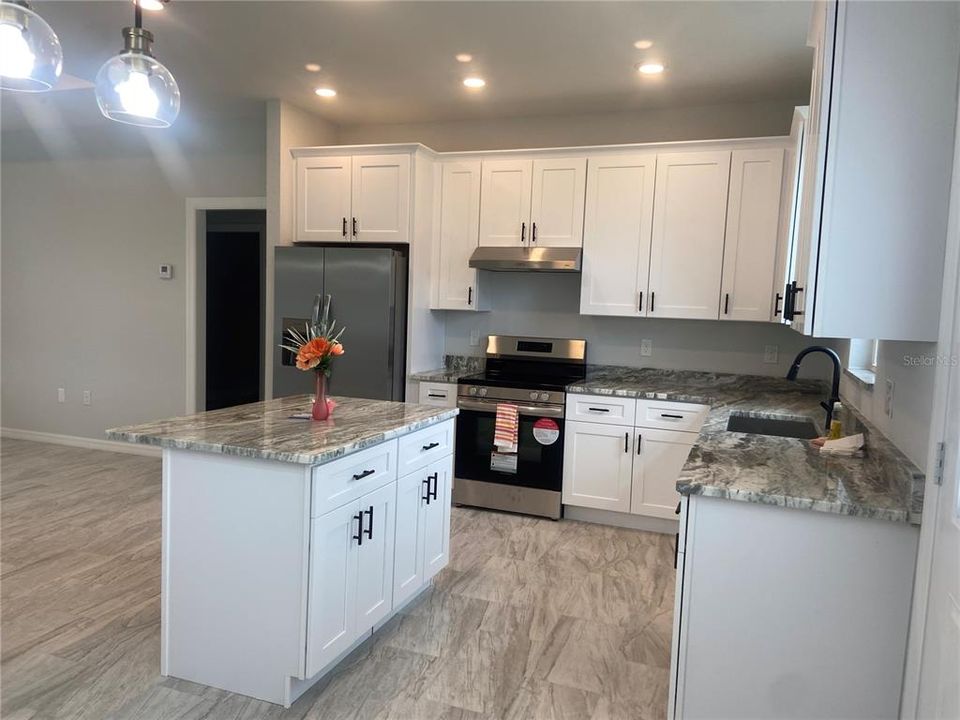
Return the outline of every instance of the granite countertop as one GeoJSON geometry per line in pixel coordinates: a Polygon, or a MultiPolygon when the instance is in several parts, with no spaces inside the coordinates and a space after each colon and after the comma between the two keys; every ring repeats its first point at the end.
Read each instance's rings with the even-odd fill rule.
{"type": "Polygon", "coordinates": [[[408,376],[409,381],[416,382],[456,383],[460,377],[477,373],[483,371],[485,364],[485,357],[475,356],[452,355],[448,354],[444,358],[444,366],[437,369],[414,373],[408,376]]]}
{"type": "Polygon", "coordinates": [[[873,426],[845,403],[845,435],[863,431],[867,439],[864,458],[847,458],[821,455],[804,440],[726,431],[726,425],[732,411],[763,417],[809,418],[822,430],[825,414],[819,403],[829,395],[823,383],[806,381],[791,382],[781,378],[700,372],[608,367],[591,367],[584,382],[567,388],[568,392],[639,398],[662,399],[711,405],[711,410],[677,482],[678,492],[749,502],[919,524],[922,511],[924,474],[873,426]]]}
{"type": "Polygon", "coordinates": [[[313,395],[300,395],[138,425],[107,430],[108,439],[156,446],[300,464],[320,464],[385,441],[452,418],[459,412],[455,409],[395,402],[336,397],[337,407],[327,421],[318,422],[307,419],[291,419],[294,413],[310,413],[313,395]]]}
{"type": "Polygon", "coordinates": [[[459,377],[465,374],[462,370],[446,367],[432,370],[414,373],[409,376],[409,381],[420,382],[449,383],[457,383],[459,377]]]}

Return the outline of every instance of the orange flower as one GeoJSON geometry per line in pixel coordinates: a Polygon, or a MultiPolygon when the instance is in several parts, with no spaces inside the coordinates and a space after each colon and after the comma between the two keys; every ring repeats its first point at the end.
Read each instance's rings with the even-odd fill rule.
{"type": "Polygon", "coordinates": [[[324,338],[314,338],[302,346],[297,354],[296,365],[300,370],[308,370],[317,367],[324,358],[331,350],[329,341],[324,338]]]}
{"type": "Polygon", "coordinates": [[[330,350],[330,354],[334,356],[339,356],[343,354],[344,350],[342,345],[338,341],[332,345],[330,350]]]}

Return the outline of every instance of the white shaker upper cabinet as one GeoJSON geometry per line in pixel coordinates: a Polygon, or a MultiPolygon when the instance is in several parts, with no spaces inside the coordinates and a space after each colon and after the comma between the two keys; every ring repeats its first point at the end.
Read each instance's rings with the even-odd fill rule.
{"type": "Polygon", "coordinates": [[[647,315],[653,317],[702,319],[719,319],[718,300],[720,293],[730,162],[730,151],[711,152],[669,153],[657,155],[657,164],[649,289],[651,295],[647,315]]]}
{"type": "Polygon", "coordinates": [[[436,309],[476,310],[477,306],[477,271],[469,266],[469,258],[478,245],[481,184],[481,160],[444,163],[442,170],[439,220],[438,267],[436,309]]]}
{"type": "Polygon", "coordinates": [[[349,239],[351,212],[351,156],[341,157],[299,157],[295,161],[296,177],[296,241],[345,241],[349,239]]]}
{"type": "Polygon", "coordinates": [[[522,246],[529,240],[530,226],[532,161],[528,159],[507,159],[503,160],[484,160],[482,164],[482,182],[479,244],[483,246],[522,246]]]}
{"type": "Polygon", "coordinates": [[[781,190],[783,169],[783,150],[779,148],[766,149],[736,150],[732,153],[720,307],[720,320],[769,321],[773,313],[773,288],[780,222],[781,190]]]}
{"type": "Polygon", "coordinates": [[[410,156],[403,154],[374,156],[354,156],[353,161],[352,181],[353,235],[353,240],[359,241],[400,243],[409,241],[410,175],[410,156]]]}
{"type": "Polygon", "coordinates": [[[653,216],[656,153],[644,153],[590,157],[588,162],[581,284],[580,313],[590,315],[645,316],[649,298],[647,288],[653,216]]]}
{"type": "Polygon", "coordinates": [[[566,158],[562,159],[538,159],[533,162],[533,178],[530,234],[529,238],[532,246],[581,246],[583,236],[584,202],[587,162],[587,158],[566,158]]]}

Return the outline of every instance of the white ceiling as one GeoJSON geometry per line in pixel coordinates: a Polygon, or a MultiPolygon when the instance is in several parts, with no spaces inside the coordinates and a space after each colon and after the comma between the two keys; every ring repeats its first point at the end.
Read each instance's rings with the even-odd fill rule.
{"type": "MultiPolygon", "coordinates": [[[[342,124],[606,112],[681,105],[803,98],[808,88],[812,52],[804,45],[810,8],[809,2],[322,2],[173,0],[162,13],[145,13],[145,26],[156,34],[155,53],[180,82],[184,112],[197,117],[224,107],[244,108],[268,98],[281,98],[342,124]],[[633,67],[643,59],[661,60],[668,69],[661,77],[641,77],[633,67]],[[488,80],[485,90],[471,92],[460,84],[469,69],[488,80]],[[322,84],[337,88],[339,95],[330,101],[316,97],[311,90],[322,84]],[[655,41],[652,49],[640,52],[632,44],[641,37],[655,41]],[[453,58],[459,52],[471,52],[475,61],[463,66],[453,58]],[[303,70],[308,61],[324,66],[316,75],[303,70]]],[[[100,64],[121,47],[120,28],[133,21],[130,1],[73,2],[33,2],[33,7],[56,29],[65,50],[64,72],[92,81],[100,64]]],[[[46,107],[77,124],[101,122],[91,90],[73,90],[32,97],[3,93],[2,124],[7,129],[42,123],[46,107]]]]}

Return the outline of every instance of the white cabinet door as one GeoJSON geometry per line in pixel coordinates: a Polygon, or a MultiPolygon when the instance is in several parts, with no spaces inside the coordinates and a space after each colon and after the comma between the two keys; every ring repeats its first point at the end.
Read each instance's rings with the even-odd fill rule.
{"type": "Polygon", "coordinates": [[[410,175],[410,156],[402,154],[375,156],[355,156],[353,160],[352,181],[352,204],[355,227],[351,227],[353,239],[359,241],[396,243],[409,241],[410,175]]]}
{"type": "Polygon", "coordinates": [[[351,156],[341,157],[299,157],[295,161],[296,181],[296,241],[346,241],[348,237],[351,214],[351,156]]]}
{"type": "Polygon", "coordinates": [[[681,496],[676,492],[676,482],[698,433],[662,430],[638,429],[636,433],[630,513],[676,520],[676,508],[681,496]]]}
{"type": "Polygon", "coordinates": [[[483,160],[482,168],[480,226],[479,244],[483,246],[521,246],[529,240],[529,221],[530,217],[532,160],[527,159],[509,159],[505,160],[483,160]]]}
{"type": "Polygon", "coordinates": [[[357,545],[356,537],[359,520],[359,504],[355,501],[313,519],[311,532],[306,669],[307,677],[314,675],[352,644],[356,637],[357,545]]]}
{"type": "Polygon", "coordinates": [[[567,421],[565,428],[564,458],[562,500],[564,504],[623,512],[630,512],[633,431],[631,427],[567,421]]]}
{"type": "Polygon", "coordinates": [[[780,221],[781,191],[783,168],[783,150],[779,148],[736,150],[732,152],[720,306],[720,320],[769,321],[773,313],[773,287],[780,221]]]}
{"type": "Polygon", "coordinates": [[[651,295],[647,316],[675,318],[718,319],[718,300],[720,293],[730,159],[730,151],[659,154],[657,161],[649,288],[651,295]]]}
{"type": "Polygon", "coordinates": [[[589,157],[582,265],[580,314],[595,315],[645,316],[644,301],[647,290],[653,210],[656,153],[589,157]]]}
{"type": "Polygon", "coordinates": [[[451,474],[452,458],[447,457],[428,466],[426,477],[430,484],[429,502],[425,499],[421,505],[421,522],[423,530],[423,577],[426,582],[447,565],[449,558],[450,517],[451,507],[451,474]]]}
{"type": "Polygon", "coordinates": [[[794,276],[797,259],[798,247],[799,206],[804,163],[803,146],[808,107],[795,107],[790,136],[790,144],[785,154],[784,185],[780,237],[778,244],[776,271],[774,283],[774,302],[773,321],[789,325],[789,321],[784,315],[784,305],[786,297],[786,287],[794,276]]]}
{"type": "Polygon", "coordinates": [[[421,509],[427,490],[427,477],[430,468],[423,468],[398,479],[397,491],[396,534],[395,532],[393,606],[398,607],[417,592],[424,583],[422,554],[423,540],[423,532],[421,518],[421,509]]]}
{"type": "Polygon", "coordinates": [[[582,243],[587,159],[582,157],[562,159],[536,159],[533,164],[530,241],[532,246],[570,246],[579,247],[582,243]]]}
{"type": "Polygon", "coordinates": [[[390,483],[360,498],[358,508],[363,517],[362,539],[357,550],[357,556],[356,627],[358,634],[366,631],[388,615],[392,609],[396,498],[397,483],[390,483]]]}
{"type": "Polygon", "coordinates": [[[478,245],[479,233],[479,211],[481,192],[481,160],[445,163],[442,170],[440,205],[438,264],[438,295],[435,305],[437,309],[475,310],[477,306],[477,271],[469,266],[469,258],[478,245]]]}

